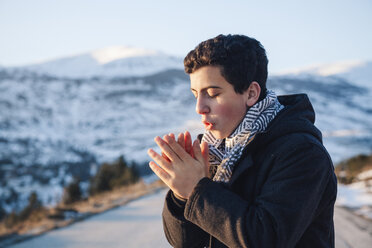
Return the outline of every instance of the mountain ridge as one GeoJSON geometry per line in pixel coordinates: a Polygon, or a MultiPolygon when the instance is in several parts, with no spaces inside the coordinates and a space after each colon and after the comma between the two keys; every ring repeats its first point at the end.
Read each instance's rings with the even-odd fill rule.
{"type": "Polygon", "coordinates": [[[73,78],[112,77],[120,77],[141,76],[150,75],[168,69],[182,69],[182,59],[158,51],[132,47],[124,46],[113,46],[108,48],[99,49],[85,53],[63,57],[46,61],[46,62],[8,68],[17,71],[28,71],[39,74],[43,74],[51,76],[73,78]]]}
{"type": "Polygon", "coordinates": [[[331,63],[312,65],[305,67],[292,69],[283,71],[284,72],[273,74],[276,76],[300,76],[304,77],[309,76],[332,77],[336,77],[345,79],[351,82],[356,83],[361,86],[366,87],[372,90],[372,81],[371,83],[372,75],[372,61],[366,60],[349,60],[345,61],[342,61],[331,63]]]}

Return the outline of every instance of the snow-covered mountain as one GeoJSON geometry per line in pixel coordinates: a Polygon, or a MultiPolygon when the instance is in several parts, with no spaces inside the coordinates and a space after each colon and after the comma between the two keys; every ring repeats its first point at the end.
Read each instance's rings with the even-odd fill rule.
{"type": "Polygon", "coordinates": [[[45,74],[59,77],[68,78],[117,77],[140,76],[149,75],[161,71],[169,69],[182,69],[182,60],[179,58],[167,55],[161,52],[130,47],[118,46],[113,46],[83,54],[67,57],[33,65],[25,66],[16,69],[26,70],[38,73],[39,74],[45,74]]]}
{"type": "MultiPolygon", "coordinates": [[[[188,130],[195,136],[203,130],[200,120],[194,110],[194,99],[189,89],[188,76],[183,72],[181,59],[154,52],[118,48],[117,53],[96,52],[79,56],[21,68],[0,68],[0,203],[8,210],[15,206],[11,202],[23,202],[32,190],[38,191],[44,202],[52,204],[62,195],[62,186],[69,182],[73,176],[79,176],[86,185],[90,176],[101,162],[113,160],[123,154],[127,159],[142,162],[149,161],[146,151],[149,147],[156,147],[153,138],[157,135],[188,130]],[[118,69],[110,69],[109,64],[118,64],[118,69]],[[132,61],[143,61],[142,67],[132,61]],[[97,71],[91,71],[96,65],[97,71]]],[[[362,66],[372,67],[370,62],[349,68],[347,72],[352,78],[345,76],[345,72],[323,75],[318,70],[278,75],[269,78],[268,87],[273,89],[279,94],[284,94],[304,92],[308,94],[317,113],[316,123],[324,135],[324,142],[335,162],[362,152],[370,152],[372,147],[372,107],[369,102],[372,97],[372,91],[369,86],[372,78],[362,72],[369,72],[362,66]],[[358,76],[362,79],[357,82],[352,81],[358,76]]]]}
{"type": "Polygon", "coordinates": [[[359,86],[365,87],[371,89],[372,89],[372,81],[371,83],[372,75],[372,61],[367,61],[355,60],[353,61],[344,61],[328,64],[315,65],[308,67],[295,69],[286,71],[279,74],[288,76],[290,75],[299,76],[307,76],[334,77],[341,78],[359,86]]]}
{"type": "MultiPolygon", "coordinates": [[[[51,61],[43,64],[14,68],[0,68],[0,206],[7,202],[17,201],[25,203],[30,192],[34,190],[38,191],[44,202],[53,204],[62,194],[62,186],[67,184],[75,175],[87,183],[90,176],[101,162],[113,160],[123,153],[127,159],[143,162],[148,160],[145,150],[153,145],[152,137],[180,127],[184,119],[195,119],[195,114],[192,109],[178,116],[168,114],[180,111],[191,104],[192,100],[186,75],[182,70],[182,60],[162,53],[138,49],[130,49],[118,47],[93,52],[88,54],[51,61]]],[[[8,212],[13,204],[5,204],[8,212]]]]}

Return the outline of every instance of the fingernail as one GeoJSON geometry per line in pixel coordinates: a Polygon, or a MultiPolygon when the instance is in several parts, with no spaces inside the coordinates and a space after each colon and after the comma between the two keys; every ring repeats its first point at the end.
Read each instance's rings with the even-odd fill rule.
{"type": "Polygon", "coordinates": [[[161,143],[162,139],[158,136],[156,137],[155,138],[155,142],[160,143],[161,143]]]}

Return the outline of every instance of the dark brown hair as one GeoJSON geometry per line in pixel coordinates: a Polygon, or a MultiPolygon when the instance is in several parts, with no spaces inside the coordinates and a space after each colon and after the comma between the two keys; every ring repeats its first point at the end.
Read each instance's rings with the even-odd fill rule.
{"type": "Polygon", "coordinates": [[[185,72],[189,74],[204,66],[220,66],[221,74],[229,83],[233,85],[235,92],[242,94],[250,85],[252,81],[257,81],[261,88],[261,93],[259,99],[260,101],[265,97],[266,93],[267,67],[268,61],[264,47],[255,39],[242,35],[218,35],[217,37],[201,42],[196,48],[188,53],[184,60],[184,64],[185,72]]]}

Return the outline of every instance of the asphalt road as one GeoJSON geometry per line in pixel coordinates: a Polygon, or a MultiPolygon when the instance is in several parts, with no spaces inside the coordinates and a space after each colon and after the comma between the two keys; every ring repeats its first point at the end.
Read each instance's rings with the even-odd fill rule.
{"type": "Polygon", "coordinates": [[[340,207],[336,207],[335,210],[334,220],[335,226],[336,248],[372,248],[372,221],[363,218],[356,215],[345,209],[340,207]]]}
{"type": "MultiPolygon", "coordinates": [[[[125,206],[114,209],[90,218],[85,221],[76,223],[70,226],[60,229],[51,231],[38,237],[10,246],[13,248],[42,248],[46,247],[59,248],[114,248],[116,247],[135,248],[139,247],[143,248],[150,247],[165,248],[170,247],[165,239],[162,228],[161,219],[161,213],[165,191],[162,191],[153,195],[143,197],[130,203],[125,206]]],[[[334,220],[335,222],[336,248],[372,248],[372,222],[357,216],[345,209],[336,206],[334,220]]]]}

